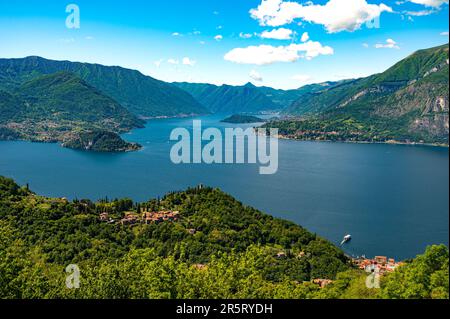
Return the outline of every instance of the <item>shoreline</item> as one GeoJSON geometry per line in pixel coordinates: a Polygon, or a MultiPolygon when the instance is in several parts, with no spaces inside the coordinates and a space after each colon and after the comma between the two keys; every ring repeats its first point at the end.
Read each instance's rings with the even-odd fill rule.
{"type": "Polygon", "coordinates": [[[150,117],[140,116],[139,118],[147,122],[151,120],[166,119],[182,119],[194,117],[212,115],[210,114],[198,114],[192,113],[194,114],[181,114],[170,116],[163,116],[165,115],[157,116],[148,116],[150,117]]]}
{"type": "MultiPolygon", "coordinates": [[[[0,139],[0,141],[5,142],[9,142],[18,141],[34,143],[53,144],[58,144],[60,147],[70,149],[77,151],[91,152],[96,153],[126,153],[139,151],[143,149],[143,146],[138,144],[141,147],[134,149],[135,148],[125,150],[115,151],[110,151],[104,152],[78,149],[64,146],[65,140],[62,138],[57,138],[57,137],[45,139],[45,138],[40,139],[35,137],[26,138],[22,136],[17,138],[7,139],[0,139]]],[[[142,129],[152,120],[163,119],[180,119],[193,117],[200,116],[204,116],[201,114],[178,114],[180,115],[170,116],[144,117],[138,117],[145,122],[141,127],[136,127],[125,129],[120,132],[113,132],[122,138],[126,142],[130,144],[137,144],[132,142],[127,141],[124,137],[126,134],[130,134],[132,131],[142,129]]]]}
{"type": "Polygon", "coordinates": [[[379,141],[361,141],[341,140],[337,141],[329,140],[307,139],[300,139],[283,135],[277,135],[276,138],[283,140],[289,140],[303,142],[301,141],[308,142],[317,142],[336,143],[359,144],[376,144],[393,145],[416,146],[425,146],[432,147],[449,148],[448,144],[431,143],[409,142],[404,142],[393,140],[383,142],[379,141]]]}

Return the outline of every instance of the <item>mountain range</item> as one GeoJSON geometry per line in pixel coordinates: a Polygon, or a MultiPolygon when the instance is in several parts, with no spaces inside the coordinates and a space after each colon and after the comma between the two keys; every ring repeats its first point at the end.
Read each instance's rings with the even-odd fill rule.
{"type": "Polygon", "coordinates": [[[316,139],[382,141],[393,140],[403,142],[418,142],[448,144],[449,124],[449,49],[448,45],[418,51],[396,64],[385,72],[364,78],[340,82],[319,91],[304,94],[296,101],[282,111],[283,116],[296,118],[285,123],[275,122],[267,125],[275,127],[292,127],[283,134],[302,139],[316,139]]]}
{"type": "Polygon", "coordinates": [[[105,66],[97,64],[82,63],[65,61],[55,61],[33,56],[21,59],[0,59],[0,88],[7,91],[18,87],[23,83],[43,75],[47,75],[63,71],[70,72],[77,76],[93,87],[109,96],[131,112],[140,117],[180,116],[209,113],[191,95],[173,85],[160,81],[136,71],[116,66],[105,66]]]}
{"type": "Polygon", "coordinates": [[[251,83],[241,86],[234,86],[226,85],[218,86],[210,84],[198,83],[190,83],[182,82],[173,84],[188,92],[212,113],[221,113],[225,114],[242,113],[251,113],[274,112],[279,111],[292,103],[302,95],[302,90],[278,90],[267,87],[257,87],[251,83]]]}
{"type": "Polygon", "coordinates": [[[113,133],[116,139],[121,139],[116,133],[126,132],[134,128],[143,127],[144,122],[114,100],[96,89],[72,73],[64,71],[48,75],[39,76],[23,83],[16,88],[9,88],[9,92],[0,89],[0,139],[20,139],[44,142],[66,142],[78,137],[82,131],[107,131],[113,133]]]}
{"type": "Polygon", "coordinates": [[[265,126],[279,128],[283,136],[297,139],[387,142],[428,143],[448,145],[449,123],[448,71],[448,44],[415,52],[384,72],[363,78],[313,84],[292,90],[277,90],[265,87],[257,87],[250,83],[243,86],[217,86],[208,84],[174,83],[179,87],[187,91],[213,113],[246,113],[279,112],[282,120],[273,121],[265,126]]]}
{"type": "Polygon", "coordinates": [[[146,118],[161,117],[179,117],[212,113],[235,114],[280,113],[280,120],[270,122],[265,126],[279,128],[282,136],[299,139],[344,140],[383,142],[389,141],[435,143],[448,145],[449,121],[448,74],[448,44],[416,52],[382,73],[363,78],[307,85],[295,90],[279,90],[267,87],[258,87],[250,83],[242,86],[217,85],[196,83],[166,83],[132,70],[114,66],[64,61],[55,61],[37,57],[29,57],[21,59],[0,59],[0,139],[22,139],[44,141],[62,141],[80,131],[95,131],[121,133],[142,126],[146,118]]]}
{"type": "Polygon", "coordinates": [[[139,72],[118,67],[111,67],[94,64],[49,60],[38,57],[28,57],[21,59],[0,59],[0,139],[14,140],[19,139],[49,142],[60,142],[67,146],[83,144],[90,145],[99,139],[89,139],[85,137],[101,137],[102,145],[107,147],[88,147],[83,149],[116,151],[137,150],[136,145],[123,141],[118,134],[143,126],[145,117],[178,117],[210,113],[189,94],[173,85],[145,76],[139,72]]]}

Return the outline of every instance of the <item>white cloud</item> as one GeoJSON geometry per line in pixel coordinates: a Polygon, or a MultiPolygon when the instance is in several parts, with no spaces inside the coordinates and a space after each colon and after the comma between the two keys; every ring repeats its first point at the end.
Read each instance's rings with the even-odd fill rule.
{"type": "Polygon", "coordinates": [[[195,66],[196,62],[197,61],[192,60],[188,57],[184,57],[182,61],[183,66],[184,65],[191,66],[191,67],[195,66]]]}
{"type": "Polygon", "coordinates": [[[278,28],[280,29],[276,29],[269,31],[265,31],[261,34],[261,38],[268,39],[286,40],[290,40],[293,33],[293,31],[289,29],[283,28],[278,28]]]}
{"type": "Polygon", "coordinates": [[[301,42],[305,42],[309,40],[310,38],[308,32],[304,32],[302,35],[301,40],[301,42]]]}
{"type": "Polygon", "coordinates": [[[252,70],[249,75],[250,77],[251,78],[256,81],[261,82],[263,81],[263,78],[256,70],[252,70]]]}
{"type": "Polygon", "coordinates": [[[291,77],[291,79],[292,79],[302,83],[307,83],[312,81],[312,77],[308,75],[302,74],[298,74],[291,77]]]}
{"type": "Polygon", "coordinates": [[[441,32],[440,35],[443,36],[447,36],[448,37],[449,36],[449,32],[447,31],[443,32],[441,32]]]}
{"type": "Polygon", "coordinates": [[[408,11],[402,12],[405,14],[409,16],[427,16],[436,13],[436,11],[434,10],[423,10],[421,11],[408,11]]]}
{"type": "Polygon", "coordinates": [[[175,32],[171,34],[173,35],[171,36],[181,36],[181,34],[177,32],[175,32]]]}
{"type": "Polygon", "coordinates": [[[334,50],[328,46],[323,46],[320,42],[309,41],[301,44],[292,44],[288,46],[280,46],[276,47],[269,45],[251,46],[244,48],[236,48],[227,53],[224,58],[228,61],[240,64],[269,65],[278,62],[295,62],[302,58],[308,59],[309,60],[320,55],[330,55],[334,54],[334,50]]]}
{"type": "Polygon", "coordinates": [[[244,33],[242,32],[239,34],[240,38],[247,39],[252,38],[253,36],[253,35],[249,33],[244,33]]]}
{"type": "Polygon", "coordinates": [[[425,6],[437,8],[443,5],[444,4],[448,4],[449,2],[449,0],[410,0],[410,2],[423,5],[425,6]]]}
{"type": "Polygon", "coordinates": [[[369,44],[368,43],[364,43],[361,45],[365,48],[369,48],[369,44]]]}
{"type": "Polygon", "coordinates": [[[92,36],[86,36],[85,39],[88,40],[93,40],[96,39],[92,36]]]}
{"type": "Polygon", "coordinates": [[[364,0],[329,0],[325,5],[316,5],[309,1],[305,5],[294,2],[279,0],[262,0],[261,4],[255,9],[250,10],[251,17],[259,21],[260,25],[276,27],[292,23],[295,19],[299,19],[316,24],[323,25],[329,33],[333,33],[343,31],[354,31],[361,28],[364,23],[370,22],[380,17],[383,12],[393,12],[392,8],[384,4],[369,4],[364,0]]]}
{"type": "Polygon", "coordinates": [[[388,39],[387,38],[386,43],[380,44],[382,43],[379,43],[375,45],[375,48],[380,49],[380,48],[395,49],[400,49],[400,48],[396,42],[392,39],[388,39]]]}
{"type": "Polygon", "coordinates": [[[167,63],[174,65],[178,65],[179,63],[179,61],[175,59],[171,59],[173,58],[169,59],[168,58],[167,63]]]}
{"type": "Polygon", "coordinates": [[[200,41],[199,42],[201,45],[205,45],[207,43],[204,41],[200,41]]]}
{"type": "Polygon", "coordinates": [[[217,35],[213,38],[217,41],[221,41],[223,38],[223,36],[221,35],[217,35]]]}

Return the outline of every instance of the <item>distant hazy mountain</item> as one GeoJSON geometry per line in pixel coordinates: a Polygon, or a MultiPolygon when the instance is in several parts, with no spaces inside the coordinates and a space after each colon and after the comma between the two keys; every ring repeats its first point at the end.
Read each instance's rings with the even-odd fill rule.
{"type": "Polygon", "coordinates": [[[278,106],[279,109],[282,110],[287,108],[304,95],[314,93],[334,86],[342,82],[325,82],[323,83],[306,85],[297,89],[286,90],[276,89],[269,87],[257,87],[257,91],[263,94],[278,106]]]}
{"type": "Polygon", "coordinates": [[[53,142],[61,141],[81,130],[104,130],[117,133],[127,131],[133,128],[142,126],[143,122],[114,100],[87,83],[71,72],[59,72],[54,74],[40,76],[26,82],[15,89],[10,88],[10,92],[0,91],[0,139],[15,139],[19,138],[28,140],[53,142]]]}
{"type": "Polygon", "coordinates": [[[189,93],[210,111],[213,113],[255,113],[263,111],[270,111],[279,109],[280,107],[269,98],[258,90],[254,85],[248,84],[244,86],[231,86],[227,85],[217,86],[210,84],[180,83],[174,83],[175,85],[189,93]]]}
{"type": "Polygon", "coordinates": [[[114,66],[112,67],[93,64],[64,61],[55,61],[37,57],[28,57],[21,59],[0,59],[0,89],[8,91],[18,87],[24,82],[43,75],[51,74],[62,71],[72,72],[89,84],[115,100],[134,114],[145,117],[168,116],[178,116],[196,114],[204,114],[208,111],[189,94],[175,86],[144,75],[137,71],[114,66]]]}
{"type": "Polygon", "coordinates": [[[304,94],[288,108],[283,111],[283,115],[309,117],[308,121],[298,121],[291,128],[297,131],[294,135],[301,135],[305,138],[323,138],[324,134],[337,139],[385,140],[390,139],[444,143],[448,144],[449,124],[449,50],[448,45],[418,51],[398,63],[383,73],[360,79],[340,82],[322,90],[304,94]]]}
{"type": "Polygon", "coordinates": [[[300,89],[288,90],[283,90],[266,87],[258,87],[249,82],[243,86],[235,86],[225,85],[219,86],[208,84],[184,83],[173,83],[192,95],[213,113],[257,113],[267,111],[279,111],[289,106],[306,92],[314,91],[321,87],[321,84],[306,86],[300,89]]]}
{"type": "Polygon", "coordinates": [[[258,87],[249,82],[243,86],[234,86],[226,85],[218,86],[210,84],[194,83],[189,83],[184,82],[180,83],[173,83],[180,88],[188,92],[213,113],[226,113],[230,114],[239,113],[250,113],[271,112],[280,111],[290,106],[302,96],[319,91],[337,84],[339,82],[329,82],[317,84],[307,85],[298,89],[286,90],[276,89],[269,87],[258,87]]]}

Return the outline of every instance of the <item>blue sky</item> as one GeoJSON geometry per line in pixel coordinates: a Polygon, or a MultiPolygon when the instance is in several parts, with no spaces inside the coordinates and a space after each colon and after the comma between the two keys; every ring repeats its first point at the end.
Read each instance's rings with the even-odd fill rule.
{"type": "Polygon", "coordinates": [[[51,59],[87,62],[121,66],[138,70],[145,74],[166,81],[182,81],[240,85],[250,81],[255,84],[287,89],[296,88],[309,83],[365,76],[382,71],[418,49],[448,43],[448,0],[409,0],[405,1],[351,0],[315,0],[311,1],[255,0],[181,0],[159,1],[152,0],[106,1],[80,0],[68,1],[0,0],[0,57],[9,58],[36,55],[51,59]],[[66,6],[73,3],[80,8],[80,29],[66,28],[66,6]],[[373,22],[365,23],[371,16],[379,20],[379,26],[375,28],[373,22]]]}

